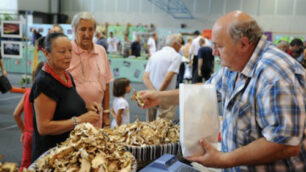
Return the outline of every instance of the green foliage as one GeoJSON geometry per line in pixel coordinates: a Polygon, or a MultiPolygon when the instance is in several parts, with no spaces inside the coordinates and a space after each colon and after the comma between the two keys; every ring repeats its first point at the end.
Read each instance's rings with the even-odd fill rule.
{"type": "Polygon", "coordinates": [[[30,84],[31,82],[31,76],[29,75],[22,75],[22,77],[19,83],[21,87],[24,87],[25,84],[30,84]]]}

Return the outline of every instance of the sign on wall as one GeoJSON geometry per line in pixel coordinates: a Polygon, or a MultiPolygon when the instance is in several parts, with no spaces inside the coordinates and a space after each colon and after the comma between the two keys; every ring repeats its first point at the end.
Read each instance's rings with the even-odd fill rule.
{"type": "Polygon", "coordinates": [[[14,41],[1,41],[1,53],[3,57],[20,58],[22,57],[22,42],[14,41]]]}
{"type": "Polygon", "coordinates": [[[18,38],[22,38],[22,26],[20,21],[2,21],[1,26],[2,28],[1,37],[18,38]]]}

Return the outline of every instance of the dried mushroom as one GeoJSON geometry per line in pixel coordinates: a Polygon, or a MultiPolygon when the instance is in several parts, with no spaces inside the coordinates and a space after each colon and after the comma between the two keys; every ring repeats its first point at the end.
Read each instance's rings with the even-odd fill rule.
{"type": "Polygon", "coordinates": [[[35,170],[39,172],[50,171],[60,172],[61,171],[74,172],[78,171],[83,172],[113,172],[118,171],[120,172],[131,171],[135,160],[132,154],[126,151],[124,147],[114,143],[109,140],[102,129],[98,129],[94,128],[91,124],[87,123],[83,123],[78,125],[72,132],[71,130],[70,136],[67,140],[59,145],[55,149],[51,149],[49,154],[43,157],[38,160],[36,165],[35,170]]]}
{"type": "Polygon", "coordinates": [[[156,145],[170,143],[174,143],[179,141],[179,126],[174,124],[169,120],[161,119],[161,118],[151,122],[142,122],[137,119],[134,123],[122,125],[117,127],[113,130],[104,130],[108,135],[109,139],[114,142],[120,143],[124,145],[131,146],[141,146],[156,145]]]}
{"type": "Polygon", "coordinates": [[[17,163],[10,162],[6,162],[2,163],[0,161],[0,171],[3,172],[18,172],[18,167],[17,163]]]}
{"type": "Polygon", "coordinates": [[[131,98],[132,101],[136,101],[136,102],[139,107],[143,107],[144,106],[144,102],[140,97],[139,93],[135,90],[134,90],[132,95],[131,98]]]}

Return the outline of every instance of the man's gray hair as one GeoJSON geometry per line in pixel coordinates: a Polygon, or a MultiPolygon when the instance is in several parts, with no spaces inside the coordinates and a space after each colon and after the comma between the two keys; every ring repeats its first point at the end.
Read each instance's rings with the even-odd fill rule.
{"type": "Polygon", "coordinates": [[[285,40],[280,40],[277,44],[277,46],[284,46],[289,47],[289,42],[285,40]]]}
{"type": "Polygon", "coordinates": [[[180,34],[170,34],[172,35],[168,35],[166,38],[166,43],[165,41],[166,46],[171,46],[175,43],[181,43],[182,37],[180,34]]]}
{"type": "Polygon", "coordinates": [[[75,14],[72,20],[71,27],[72,25],[72,29],[75,34],[78,23],[79,25],[80,20],[92,20],[94,23],[94,29],[96,29],[96,21],[92,14],[91,14],[88,12],[80,12],[76,14],[75,14]]]}
{"type": "Polygon", "coordinates": [[[230,26],[228,30],[229,34],[233,40],[235,42],[239,41],[243,36],[246,36],[248,39],[250,43],[256,44],[260,39],[263,34],[263,32],[255,20],[249,20],[251,21],[244,22],[240,22],[234,23],[230,26]]]}

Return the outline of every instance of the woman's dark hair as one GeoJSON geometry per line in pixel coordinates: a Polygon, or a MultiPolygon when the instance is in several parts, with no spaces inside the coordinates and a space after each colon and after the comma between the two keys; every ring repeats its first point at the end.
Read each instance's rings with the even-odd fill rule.
{"type": "Polygon", "coordinates": [[[117,80],[116,78],[113,84],[113,96],[118,97],[119,97],[123,96],[126,92],[126,88],[130,83],[130,81],[126,78],[118,78],[117,80]]]}
{"type": "Polygon", "coordinates": [[[61,33],[57,33],[53,32],[55,33],[51,33],[46,36],[44,40],[44,49],[48,52],[50,53],[52,50],[52,44],[53,40],[54,40],[59,37],[64,37],[68,38],[67,37],[65,34],[61,33]]]}
{"type": "Polygon", "coordinates": [[[36,67],[35,71],[32,72],[32,82],[34,82],[36,77],[41,70],[44,65],[44,62],[41,61],[36,67]]]}
{"type": "Polygon", "coordinates": [[[290,42],[290,46],[296,46],[303,47],[303,43],[301,39],[297,38],[295,38],[290,42]]]}

